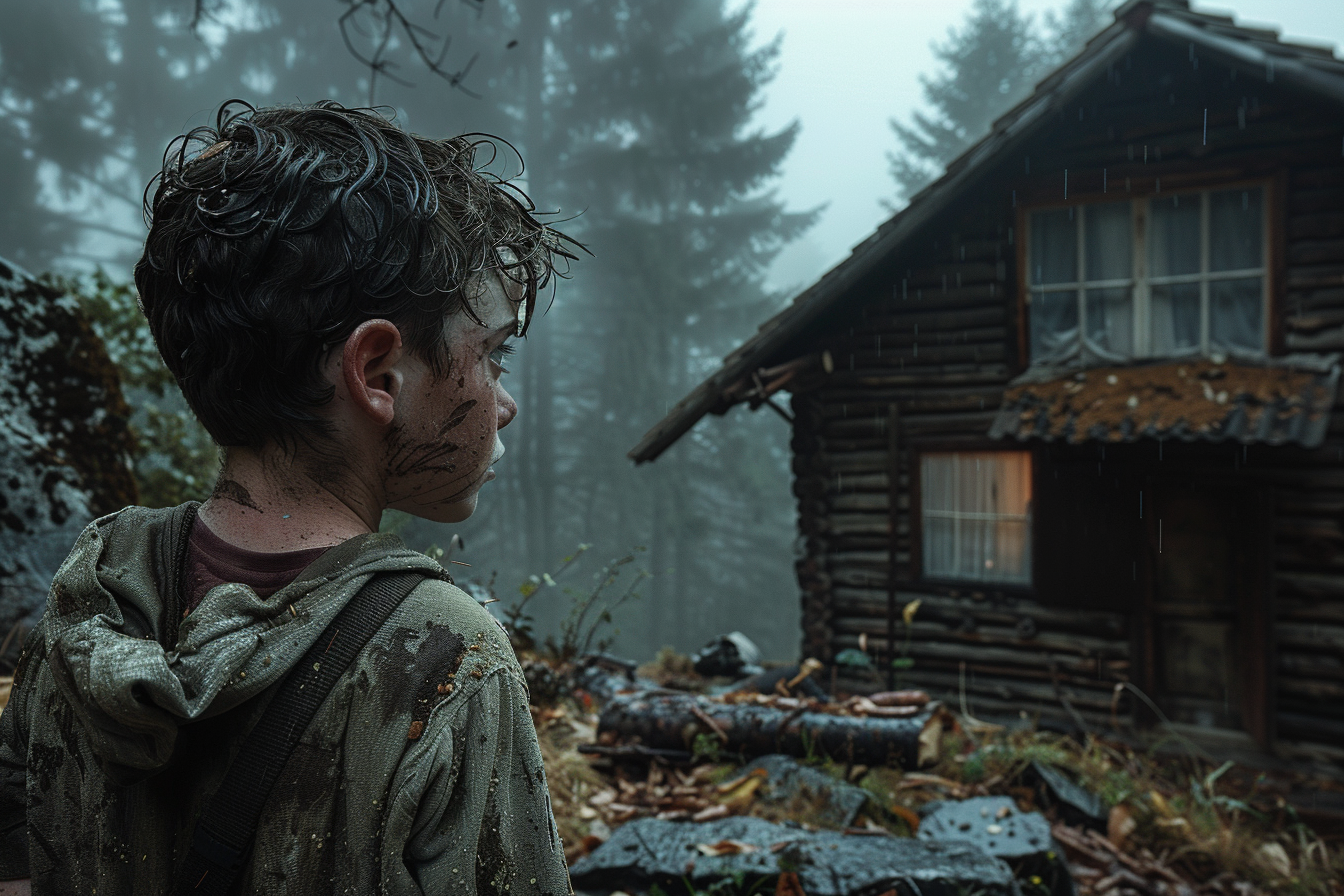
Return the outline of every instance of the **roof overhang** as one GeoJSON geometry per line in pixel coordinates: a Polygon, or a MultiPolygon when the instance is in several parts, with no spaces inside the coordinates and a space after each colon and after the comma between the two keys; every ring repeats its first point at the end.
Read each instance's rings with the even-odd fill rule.
{"type": "Polygon", "coordinates": [[[1324,440],[1339,379],[1338,356],[1296,355],[1255,361],[1190,359],[1072,371],[1030,370],[1010,384],[988,435],[992,438],[1069,442],[1130,442],[1145,438],[1318,447],[1324,440]]]}

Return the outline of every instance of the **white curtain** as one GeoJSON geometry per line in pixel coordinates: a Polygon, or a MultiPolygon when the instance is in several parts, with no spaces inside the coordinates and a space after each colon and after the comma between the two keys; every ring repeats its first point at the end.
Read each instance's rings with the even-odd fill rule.
{"type": "Polygon", "coordinates": [[[1028,584],[1031,580],[1031,465],[1030,452],[997,452],[924,453],[921,464],[922,544],[924,574],[929,577],[978,581],[1028,584]]]}

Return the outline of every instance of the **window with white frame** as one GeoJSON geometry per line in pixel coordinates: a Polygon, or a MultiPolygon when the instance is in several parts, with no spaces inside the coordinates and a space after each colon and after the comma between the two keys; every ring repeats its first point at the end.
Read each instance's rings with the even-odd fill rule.
{"type": "Polygon", "coordinates": [[[1264,356],[1268,287],[1263,187],[1246,187],[1155,195],[1139,199],[1038,210],[1030,213],[1028,271],[1031,364],[1114,363],[1133,359],[1211,355],[1264,356]]]}
{"type": "Polygon", "coordinates": [[[1031,521],[1032,489],[1030,452],[1021,451],[924,453],[921,457],[922,564],[924,577],[995,583],[1031,584],[1031,521]]]}

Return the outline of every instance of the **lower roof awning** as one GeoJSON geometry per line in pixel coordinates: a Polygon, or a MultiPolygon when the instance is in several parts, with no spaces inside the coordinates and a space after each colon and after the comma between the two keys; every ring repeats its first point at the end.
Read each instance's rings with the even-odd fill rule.
{"type": "Polygon", "coordinates": [[[1338,356],[1296,355],[1259,361],[1194,359],[1069,371],[1032,369],[1010,383],[989,434],[993,438],[1015,437],[1020,440],[1129,442],[1144,438],[1221,441],[1318,447],[1325,437],[1340,373],[1338,356]]]}

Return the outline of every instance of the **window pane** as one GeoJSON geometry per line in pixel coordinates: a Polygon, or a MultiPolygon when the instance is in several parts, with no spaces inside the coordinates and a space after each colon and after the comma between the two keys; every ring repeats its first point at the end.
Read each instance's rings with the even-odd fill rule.
{"type": "Polygon", "coordinates": [[[1061,209],[1053,211],[1036,212],[1031,215],[1031,262],[1030,275],[1032,284],[1068,283],[1077,281],[1077,232],[1072,209],[1061,209]]]}
{"type": "Polygon", "coordinates": [[[1121,359],[1129,357],[1132,353],[1133,316],[1132,290],[1129,286],[1104,289],[1089,289],[1085,291],[1088,348],[1104,356],[1121,359]]]}
{"type": "Polygon", "coordinates": [[[1262,226],[1262,191],[1259,187],[1215,192],[1210,194],[1210,270],[1215,271],[1235,270],[1260,267],[1262,263],[1263,233],[1262,226]]]}
{"type": "Polygon", "coordinates": [[[1029,583],[1031,579],[1030,548],[1031,469],[1029,452],[926,453],[921,459],[922,547],[924,574],[932,577],[984,581],[1029,583]]]}
{"type": "Polygon", "coordinates": [[[1263,352],[1263,298],[1261,277],[1210,282],[1210,349],[1241,349],[1256,352],[1263,352]]]}
{"type": "Polygon", "coordinates": [[[1078,300],[1076,290],[1059,292],[1033,292],[1030,311],[1031,363],[1055,362],[1068,359],[1078,353],[1078,300]]]}
{"type": "Polygon", "coordinates": [[[1176,194],[1169,197],[1153,198],[1150,207],[1149,236],[1149,273],[1154,277],[1195,273],[1200,272],[1200,199],[1198,194],[1176,194]]]}
{"type": "Polygon", "coordinates": [[[1098,205],[1090,205],[1084,208],[1086,259],[1085,278],[1089,281],[1120,279],[1128,279],[1132,274],[1132,254],[1131,244],[1132,222],[1130,202],[1121,202],[1098,205]]]}
{"type": "Polygon", "coordinates": [[[1198,283],[1185,283],[1151,287],[1151,342],[1153,355],[1173,355],[1198,351],[1200,347],[1200,293],[1198,283]]]}

